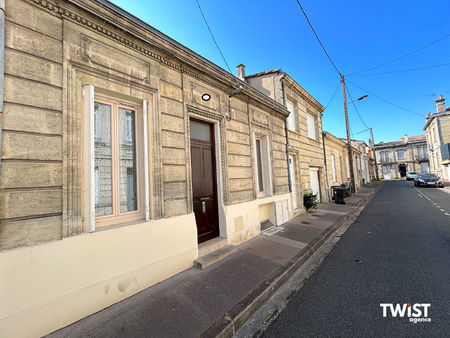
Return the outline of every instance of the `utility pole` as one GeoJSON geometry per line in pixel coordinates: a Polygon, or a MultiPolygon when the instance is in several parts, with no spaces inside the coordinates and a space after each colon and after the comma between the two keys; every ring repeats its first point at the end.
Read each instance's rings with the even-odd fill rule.
{"type": "Polygon", "coordinates": [[[374,146],[374,139],[373,135],[372,128],[370,128],[371,137],[371,141],[372,145],[371,145],[373,157],[375,162],[375,175],[377,180],[379,179],[379,175],[378,171],[377,160],[375,151],[374,146]]]}
{"type": "Polygon", "coordinates": [[[355,181],[353,163],[352,150],[350,134],[349,120],[348,117],[347,104],[346,97],[345,82],[344,75],[340,73],[340,78],[342,87],[343,99],[344,106],[345,120],[346,125],[347,143],[348,155],[349,161],[349,166],[351,186],[351,190],[354,194],[356,192],[356,188],[355,181]]]}

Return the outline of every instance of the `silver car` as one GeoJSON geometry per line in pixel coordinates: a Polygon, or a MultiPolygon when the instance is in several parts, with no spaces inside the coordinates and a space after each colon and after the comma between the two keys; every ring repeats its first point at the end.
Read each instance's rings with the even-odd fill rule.
{"type": "Polygon", "coordinates": [[[411,172],[413,171],[409,172],[406,175],[406,180],[414,180],[418,176],[417,172],[411,172]]]}

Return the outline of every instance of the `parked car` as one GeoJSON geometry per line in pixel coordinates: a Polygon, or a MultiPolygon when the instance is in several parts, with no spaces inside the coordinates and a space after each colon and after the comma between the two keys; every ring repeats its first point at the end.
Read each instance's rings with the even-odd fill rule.
{"type": "Polygon", "coordinates": [[[417,178],[418,174],[415,172],[408,172],[406,176],[406,180],[415,180],[413,179],[417,178]]]}
{"type": "Polygon", "coordinates": [[[444,187],[443,183],[441,179],[438,175],[434,174],[419,174],[414,180],[414,185],[417,186],[421,186],[440,187],[444,187]]]}

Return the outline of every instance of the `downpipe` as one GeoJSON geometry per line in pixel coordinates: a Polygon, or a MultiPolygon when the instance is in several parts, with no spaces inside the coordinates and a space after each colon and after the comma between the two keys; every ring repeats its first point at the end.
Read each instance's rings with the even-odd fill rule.
{"type": "Polygon", "coordinates": [[[324,157],[325,174],[326,178],[326,185],[328,200],[330,203],[332,200],[330,194],[329,180],[328,173],[327,160],[325,142],[325,132],[322,132],[323,151],[324,157]]]}
{"type": "Polygon", "coordinates": [[[1,163],[2,143],[3,118],[4,94],[4,61],[5,31],[5,0],[0,0],[0,172],[2,167],[1,163]]]}
{"type": "MultiPolygon", "coordinates": [[[[289,162],[289,143],[288,130],[287,119],[286,117],[284,121],[285,127],[286,149],[286,157],[287,165],[288,179],[289,193],[292,193],[292,180],[289,168],[290,163],[289,162]]],[[[286,107],[286,99],[285,90],[284,79],[281,79],[282,92],[283,106],[286,107]]]]}

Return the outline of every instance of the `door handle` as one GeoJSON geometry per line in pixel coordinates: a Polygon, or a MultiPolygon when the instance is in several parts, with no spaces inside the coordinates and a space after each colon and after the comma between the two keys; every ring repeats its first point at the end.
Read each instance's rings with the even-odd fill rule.
{"type": "Polygon", "coordinates": [[[202,201],[202,212],[205,213],[206,213],[206,201],[202,201]]]}

